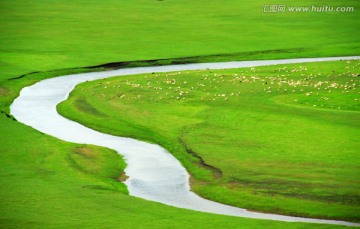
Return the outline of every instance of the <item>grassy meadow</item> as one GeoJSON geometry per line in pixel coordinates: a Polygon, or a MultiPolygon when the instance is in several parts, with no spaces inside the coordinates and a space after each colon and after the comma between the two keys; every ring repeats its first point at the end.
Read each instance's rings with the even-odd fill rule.
{"type": "MultiPolygon", "coordinates": [[[[93,146],[83,146],[66,143],[40,133],[13,120],[9,112],[9,107],[22,88],[43,79],[60,75],[105,69],[101,68],[84,68],[113,62],[132,61],[130,66],[175,63],[236,60],[357,55],[360,49],[358,28],[360,24],[358,12],[350,13],[286,13],[270,14],[261,12],[261,7],[268,1],[187,1],[151,1],[145,0],[123,1],[108,0],[102,1],[37,0],[31,1],[14,0],[0,2],[0,150],[1,186],[0,228],[34,227],[39,228],[89,227],[126,228],[162,228],[166,226],[173,228],[185,228],[189,227],[204,228],[225,226],[231,228],[308,228],[308,224],[293,224],[218,216],[167,207],[128,196],[125,187],[118,182],[125,165],[120,156],[111,151],[93,146]],[[159,61],[135,62],[139,60],[155,60],[159,61]]],[[[188,166],[194,175],[193,188],[204,196],[211,195],[204,188],[211,183],[218,187],[224,187],[222,182],[228,183],[230,178],[214,179],[216,172],[196,166],[199,159],[185,155],[181,162],[189,161],[188,166]]],[[[197,136],[184,135],[181,139],[186,145],[192,145],[194,152],[200,153],[206,163],[212,164],[211,160],[202,152],[189,139],[197,136]]],[[[326,1],[330,5],[347,5],[359,8],[360,4],[357,0],[344,1],[326,1]]],[[[295,106],[286,96],[273,98],[276,104],[289,104],[295,106]]],[[[186,117],[198,113],[202,109],[200,105],[187,110],[186,117]]],[[[77,107],[88,112],[87,98],[77,103],[77,107]]],[[[141,138],[148,138],[139,134],[142,127],[126,122],[127,126],[133,125],[132,130],[139,128],[135,135],[141,138]]],[[[164,135],[155,130],[149,136],[159,139],[164,135]]],[[[169,131],[175,133],[183,123],[178,117],[179,124],[169,131]]],[[[300,5],[295,2],[279,0],[279,4],[300,5]]],[[[307,0],[300,4],[319,4],[317,0],[307,0]]],[[[320,228],[337,228],[333,226],[313,225],[320,228]]],[[[238,189],[237,180],[229,191],[238,189]]],[[[344,199],[352,188],[353,183],[344,193],[344,199]]],[[[166,143],[169,149],[174,139],[166,143]]],[[[191,125],[202,121],[193,119],[191,125]]],[[[329,217],[344,216],[340,213],[329,217]]],[[[274,211],[265,207],[263,211],[274,211]]],[[[311,98],[305,97],[305,104],[311,98]]],[[[234,170],[235,175],[242,171],[234,170]]],[[[337,66],[329,67],[336,70],[337,66]]]]}
{"type": "Polygon", "coordinates": [[[100,131],[122,136],[127,136],[157,143],[165,147],[178,158],[192,175],[192,189],[204,197],[232,205],[262,211],[311,217],[351,220],[359,221],[359,154],[360,92],[359,87],[360,61],[339,61],[333,62],[289,65],[243,69],[195,71],[137,75],[99,80],[79,85],[72,93],[69,99],[61,104],[58,109],[63,115],[100,131]]]}
{"type": "MultiPolygon", "coordinates": [[[[213,0],[209,2],[204,0],[194,1],[187,0],[177,1],[153,1],[146,0],[124,1],[113,0],[99,1],[77,1],[61,0],[55,1],[37,0],[33,1],[14,0],[0,2],[0,18],[1,24],[0,55],[2,79],[17,76],[29,72],[95,65],[110,62],[119,61],[161,59],[180,57],[199,56],[199,61],[210,55],[208,60],[259,59],[273,59],[287,57],[306,57],[352,55],[360,54],[359,31],[360,22],[358,12],[350,13],[262,13],[262,6],[270,3],[264,0],[254,1],[229,1],[213,0]]],[[[355,0],[340,1],[336,0],[327,0],[326,5],[335,5],[360,7],[359,1],[355,0]]],[[[290,6],[319,5],[318,0],[307,0],[300,3],[280,0],[276,3],[290,6]]]]}

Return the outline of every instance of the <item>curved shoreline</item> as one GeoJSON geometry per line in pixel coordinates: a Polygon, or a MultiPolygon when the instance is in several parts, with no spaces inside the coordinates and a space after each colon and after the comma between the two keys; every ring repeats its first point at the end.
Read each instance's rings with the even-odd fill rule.
{"type": "Polygon", "coordinates": [[[327,61],[360,59],[360,56],[350,57],[310,58],[259,61],[246,61],[175,65],[165,66],[129,68],[100,72],[84,73],[64,76],[43,80],[31,86],[22,89],[20,95],[11,106],[11,112],[17,120],[42,132],[66,141],[83,144],[92,144],[114,149],[124,157],[127,163],[126,173],[130,178],[125,182],[131,195],[177,207],[218,214],[251,218],[264,219],[292,222],[301,222],[331,224],[354,226],[360,226],[360,224],[342,221],[305,218],[255,212],[218,203],[202,198],[190,191],[189,180],[189,174],[173,156],[160,146],[128,138],[113,136],[95,131],[59,115],[56,109],[56,105],[67,98],[69,94],[77,84],[87,81],[116,76],[132,75],[144,73],[192,70],[218,69],[252,67],[268,65],[327,61]]]}

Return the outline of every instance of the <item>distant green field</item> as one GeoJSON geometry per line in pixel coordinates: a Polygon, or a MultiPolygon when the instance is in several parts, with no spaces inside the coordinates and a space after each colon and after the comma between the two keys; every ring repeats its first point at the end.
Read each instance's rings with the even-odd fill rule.
{"type": "MultiPolygon", "coordinates": [[[[44,135],[13,121],[9,114],[9,106],[22,88],[43,79],[60,75],[95,70],[82,67],[120,61],[164,59],[155,63],[162,64],[170,63],[303,57],[356,55],[360,52],[359,33],[360,17],[357,10],[353,13],[262,13],[261,8],[268,1],[171,1],[139,0],[129,1],[37,0],[31,1],[13,0],[0,2],[0,110],[4,113],[0,114],[1,187],[0,191],[1,207],[0,224],[2,228],[37,227],[98,227],[121,225],[125,228],[161,228],[164,224],[177,228],[193,226],[199,228],[209,228],[209,223],[217,228],[226,224],[230,227],[259,228],[271,227],[276,228],[304,228],[306,224],[291,224],[252,220],[236,219],[230,217],[216,216],[175,209],[129,197],[120,193],[126,192],[123,186],[114,184],[114,170],[124,169],[120,157],[104,149],[90,147],[90,161],[86,160],[82,146],[66,144],[44,135]],[[108,156],[120,164],[109,162],[108,156]]],[[[349,5],[358,9],[360,4],[357,0],[345,1],[326,1],[330,5],[349,5]]],[[[300,3],[280,0],[278,4],[299,5],[319,4],[319,1],[311,0],[300,3]]],[[[206,170],[200,169],[205,176],[211,177],[206,170]]],[[[132,66],[145,64],[136,62],[132,66]]],[[[280,103],[286,98],[278,98],[280,103]]]]}
{"type": "Polygon", "coordinates": [[[275,3],[290,6],[310,6],[314,5],[345,6],[353,6],[356,10],[352,13],[290,13],[262,13],[262,6],[271,4],[265,0],[250,1],[230,0],[194,1],[188,0],[176,1],[166,0],[162,1],[150,0],[120,1],[116,0],[98,1],[79,1],[59,0],[55,1],[39,0],[29,1],[13,0],[0,2],[0,14],[1,30],[0,43],[1,79],[19,75],[27,72],[94,65],[108,62],[210,55],[212,60],[230,59],[271,59],[287,57],[297,57],[353,55],[360,53],[359,35],[360,19],[358,10],[360,6],[359,0],[327,0],[326,3],[315,0],[295,1],[279,0],[275,3]]]}
{"type": "Polygon", "coordinates": [[[192,175],[192,189],[204,197],[228,204],[260,211],[312,217],[352,220],[359,220],[359,176],[360,102],[359,89],[360,61],[340,61],[334,62],[288,65],[246,69],[195,71],[139,75],[100,80],[81,84],[71,93],[71,97],[59,106],[60,113],[76,121],[103,132],[146,140],[162,145],[177,157],[192,175]]]}

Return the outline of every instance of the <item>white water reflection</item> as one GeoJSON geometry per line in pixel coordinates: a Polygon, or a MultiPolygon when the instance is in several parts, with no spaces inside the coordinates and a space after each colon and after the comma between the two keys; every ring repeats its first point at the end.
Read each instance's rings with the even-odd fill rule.
{"type": "Polygon", "coordinates": [[[86,73],[63,76],[44,80],[23,89],[18,97],[11,106],[11,112],[17,120],[47,134],[69,142],[85,144],[91,144],[111,148],[123,155],[127,163],[126,173],[130,178],[125,182],[131,195],[177,207],[212,213],[251,218],[266,219],[293,222],[308,222],[354,226],[360,226],[358,224],[341,221],[312,219],[251,212],[244,209],[228,206],[204,199],[190,191],[188,173],[174,157],[164,149],[157,145],[151,144],[128,138],[113,136],[95,131],[59,115],[56,110],[56,105],[66,99],[75,86],[82,82],[115,76],[128,75],[144,73],[190,70],[236,68],[278,64],[299,63],[322,61],[360,59],[360,57],[333,57],[331,58],[317,58],[295,59],[260,61],[248,61],[215,63],[193,64],[153,67],[145,67],[122,69],[102,72],[86,73]]]}

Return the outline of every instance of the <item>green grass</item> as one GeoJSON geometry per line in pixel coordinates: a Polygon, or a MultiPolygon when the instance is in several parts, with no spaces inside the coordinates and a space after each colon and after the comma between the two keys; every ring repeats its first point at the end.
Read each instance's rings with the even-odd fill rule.
{"type": "MultiPolygon", "coordinates": [[[[262,6],[270,3],[264,0],[256,1],[230,1],[216,0],[210,1],[151,1],[147,0],[125,1],[108,0],[104,2],[94,1],[70,1],[66,0],[50,1],[42,0],[28,1],[15,0],[0,2],[1,35],[0,40],[0,55],[2,78],[21,75],[28,72],[94,65],[108,62],[211,55],[211,60],[237,59],[247,59],[322,56],[347,55],[359,54],[359,29],[360,23],[358,10],[360,6],[359,0],[342,1],[330,0],[325,3],[330,6],[354,6],[356,10],[352,13],[261,13],[262,6]]],[[[279,0],[275,4],[285,4],[289,6],[319,5],[318,0],[307,0],[301,3],[279,0]]]]}
{"type": "MultiPolygon", "coordinates": [[[[60,75],[97,70],[84,68],[109,62],[162,59],[154,62],[132,62],[119,65],[131,66],[191,62],[261,59],[319,56],[354,55],[359,54],[359,13],[301,13],[269,14],[261,13],[261,7],[267,1],[149,1],[145,0],[127,1],[70,1],[66,0],[50,1],[44,0],[26,1],[0,1],[0,110],[4,112],[0,119],[1,183],[0,196],[2,201],[1,210],[1,227],[99,227],[121,225],[125,228],[174,226],[179,227],[209,227],[208,222],[219,227],[234,222],[229,227],[287,227],[302,228],[305,224],[295,225],[213,216],[170,208],[118,194],[127,191],[114,183],[114,172],[123,170],[123,165],[105,159],[109,156],[116,161],[121,160],[106,150],[87,146],[93,153],[89,159],[80,153],[83,146],[66,144],[32,130],[17,122],[4,118],[9,112],[9,106],[22,88],[43,79],[60,75]],[[37,159],[46,160],[42,157],[48,158],[47,163],[37,164],[37,159]],[[80,188],[84,184],[94,188],[80,188]],[[47,171],[53,171],[46,176],[47,171]]],[[[346,1],[327,1],[328,5],[346,5],[359,7],[358,0],[346,1]]],[[[200,168],[197,173],[212,180],[208,171],[200,168]]],[[[308,0],[306,4],[319,4],[314,0],[308,0]]],[[[87,109],[83,102],[79,103],[80,109],[87,109]]],[[[291,4],[284,0],[277,3],[291,4]]],[[[133,125],[134,129],[143,127],[133,125]]]]}
{"type": "Polygon", "coordinates": [[[192,175],[192,189],[204,197],[225,203],[254,210],[310,217],[351,220],[359,221],[359,154],[360,93],[359,86],[360,61],[338,61],[334,62],[288,65],[245,69],[198,71],[137,75],[100,80],[81,84],[71,93],[71,97],[57,108],[63,115],[100,131],[123,136],[127,136],[157,143],[163,146],[176,156],[192,175]]]}

